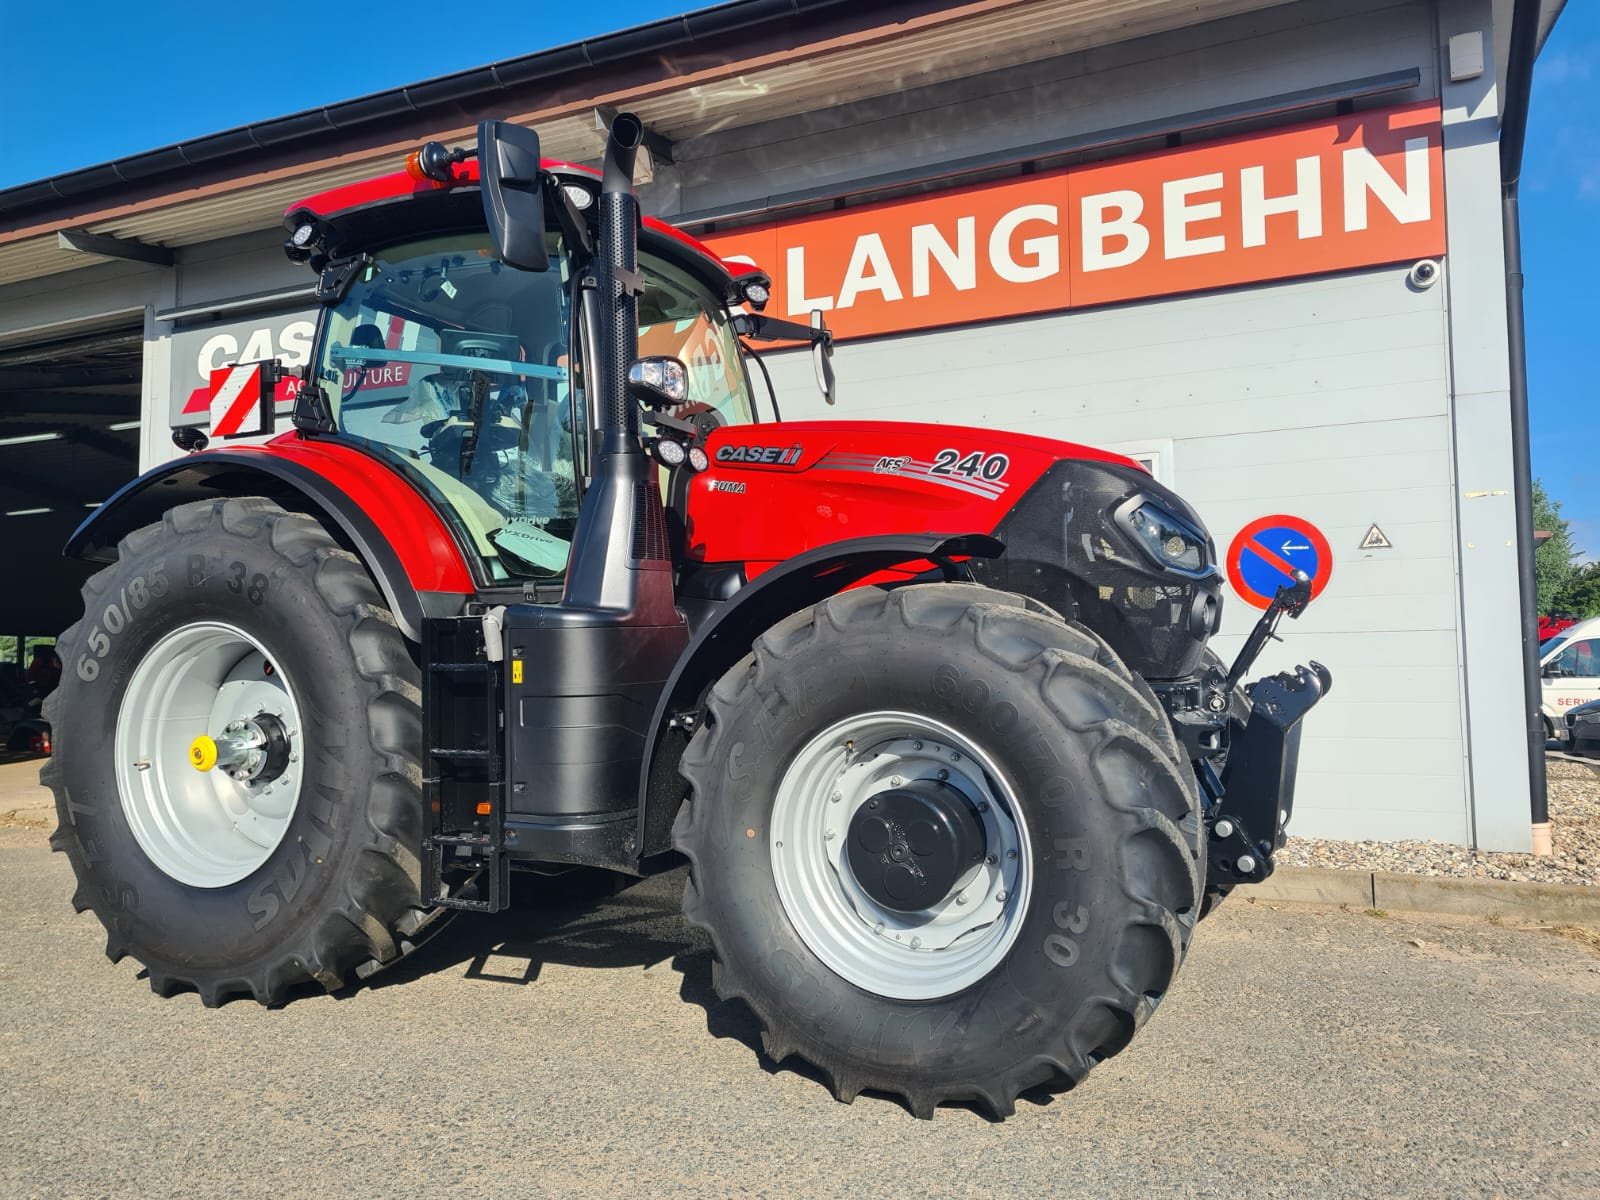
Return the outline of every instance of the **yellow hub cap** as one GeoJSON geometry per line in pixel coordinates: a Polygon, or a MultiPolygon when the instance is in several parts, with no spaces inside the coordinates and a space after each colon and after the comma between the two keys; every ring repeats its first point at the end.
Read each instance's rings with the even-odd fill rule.
{"type": "Polygon", "coordinates": [[[218,760],[218,748],[214,739],[207,735],[202,734],[194,739],[189,748],[189,760],[196,770],[206,772],[214,768],[218,760]]]}

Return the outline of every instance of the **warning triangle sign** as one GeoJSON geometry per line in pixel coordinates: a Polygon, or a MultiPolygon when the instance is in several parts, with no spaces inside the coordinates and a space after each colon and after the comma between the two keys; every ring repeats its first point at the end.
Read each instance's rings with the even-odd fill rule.
{"type": "Polygon", "coordinates": [[[1365,550],[1393,548],[1391,542],[1374,522],[1360,542],[1359,548],[1365,550]]]}

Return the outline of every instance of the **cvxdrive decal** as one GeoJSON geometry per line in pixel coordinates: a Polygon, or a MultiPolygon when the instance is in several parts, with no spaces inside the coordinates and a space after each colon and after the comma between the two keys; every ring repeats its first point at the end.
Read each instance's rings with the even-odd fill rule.
{"type": "Polygon", "coordinates": [[[1001,497],[1010,485],[1003,480],[1010,466],[1007,455],[942,449],[931,462],[908,456],[892,456],[836,451],[825,456],[818,464],[819,468],[878,474],[892,474],[958,490],[993,500],[1001,497]]]}
{"type": "Polygon", "coordinates": [[[719,446],[715,457],[718,462],[739,462],[755,465],[793,465],[800,460],[803,447],[799,444],[788,447],[736,445],[719,446]]]}

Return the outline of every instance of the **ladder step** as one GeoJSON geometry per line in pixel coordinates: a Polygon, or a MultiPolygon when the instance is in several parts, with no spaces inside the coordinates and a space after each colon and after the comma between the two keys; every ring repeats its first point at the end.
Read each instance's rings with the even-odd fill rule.
{"type": "Polygon", "coordinates": [[[491,675],[497,672],[497,664],[482,661],[466,663],[430,663],[427,670],[439,674],[478,675],[491,675]]]}
{"type": "Polygon", "coordinates": [[[487,834],[473,835],[462,834],[458,835],[436,835],[429,838],[429,843],[435,846],[464,846],[484,848],[493,846],[494,842],[491,836],[487,834]]]}
{"type": "Polygon", "coordinates": [[[491,753],[486,749],[450,748],[435,748],[428,750],[429,754],[436,758],[470,760],[486,760],[491,753]]]}

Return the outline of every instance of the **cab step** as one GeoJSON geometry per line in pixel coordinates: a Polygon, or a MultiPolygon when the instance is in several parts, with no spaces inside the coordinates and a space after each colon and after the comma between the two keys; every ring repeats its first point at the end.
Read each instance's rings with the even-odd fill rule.
{"type": "Polygon", "coordinates": [[[481,617],[428,618],[424,624],[422,675],[425,743],[423,791],[429,826],[423,839],[423,904],[476,912],[499,912],[509,906],[510,872],[505,847],[504,809],[507,790],[504,771],[505,709],[503,663],[488,659],[481,617]]]}

